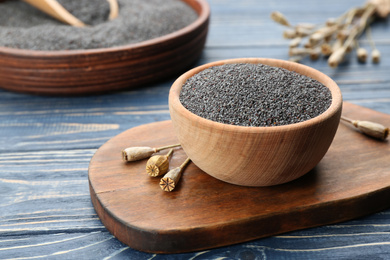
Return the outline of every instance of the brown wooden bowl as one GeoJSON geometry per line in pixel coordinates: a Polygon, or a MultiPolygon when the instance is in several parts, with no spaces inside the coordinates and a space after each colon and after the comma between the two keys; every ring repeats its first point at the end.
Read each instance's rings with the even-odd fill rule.
{"type": "Polygon", "coordinates": [[[324,74],[314,69],[297,63],[273,59],[251,58],[243,58],[214,62],[192,69],[178,78],[172,86],[169,95],[169,108],[176,135],[185,152],[198,167],[213,177],[229,183],[246,186],[267,186],[281,184],[295,179],[307,173],[318,164],[327,151],[333,139],[339,124],[342,107],[342,97],[340,89],[334,81],[324,74]],[[222,65],[229,63],[259,63],[282,68],[308,76],[324,84],[331,91],[332,102],[329,108],[319,116],[303,122],[288,125],[269,127],[247,127],[224,124],[205,119],[192,113],[181,104],[179,96],[182,86],[187,79],[207,68],[214,66],[222,65]]]}
{"type": "Polygon", "coordinates": [[[209,6],[206,0],[182,0],[191,6],[199,14],[198,19],[186,27],[167,35],[139,43],[116,47],[86,50],[42,51],[17,49],[0,46],[0,87],[8,90],[27,93],[50,95],[82,95],[109,92],[137,87],[173,76],[186,70],[199,58],[203,49],[207,36],[210,12],[209,6]]]}

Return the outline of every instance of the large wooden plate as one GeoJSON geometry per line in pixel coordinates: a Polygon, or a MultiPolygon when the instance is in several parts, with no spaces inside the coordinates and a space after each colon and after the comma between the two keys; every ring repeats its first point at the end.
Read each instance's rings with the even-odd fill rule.
{"type": "MultiPolygon", "coordinates": [[[[96,211],[101,220],[108,230],[121,241],[131,247],[142,251],[158,253],[173,253],[193,251],[228,245],[295,230],[343,221],[379,211],[390,206],[390,147],[388,141],[378,141],[359,133],[349,126],[341,123],[333,143],[323,160],[310,172],[301,178],[286,184],[270,187],[255,188],[238,186],[222,182],[204,173],[192,163],[186,168],[179,185],[173,192],[163,192],[159,186],[159,178],[151,178],[145,172],[146,160],[125,164],[121,158],[121,150],[130,146],[147,146],[156,147],[177,142],[170,120],[140,126],[126,131],[111,139],[98,150],[90,162],[89,177],[91,198],[96,211]]],[[[343,114],[351,118],[375,121],[390,126],[390,116],[345,102],[343,114]]],[[[176,167],[187,157],[181,149],[176,149],[171,160],[171,167],[176,167]]]]}
{"type": "Polygon", "coordinates": [[[22,50],[0,46],[0,87],[8,90],[27,93],[47,95],[83,95],[109,92],[138,87],[142,85],[160,80],[186,71],[201,55],[207,36],[210,10],[206,0],[182,0],[191,6],[199,15],[198,19],[186,27],[170,34],[143,42],[116,47],[86,50],[46,51],[22,50]]]}

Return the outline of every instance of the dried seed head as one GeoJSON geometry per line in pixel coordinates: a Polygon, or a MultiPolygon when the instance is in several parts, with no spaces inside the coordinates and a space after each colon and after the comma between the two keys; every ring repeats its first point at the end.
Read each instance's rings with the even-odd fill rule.
{"type": "Polygon", "coordinates": [[[335,18],[328,18],[326,22],[326,26],[332,26],[336,25],[336,21],[337,22],[335,18]]]}
{"type": "Polygon", "coordinates": [[[372,58],[372,62],[375,63],[379,63],[380,61],[380,54],[379,50],[375,49],[374,49],[371,54],[372,58]]]}
{"type": "Polygon", "coordinates": [[[308,55],[312,52],[311,51],[310,49],[302,48],[291,48],[289,51],[289,56],[293,56],[308,55]]]}
{"type": "Polygon", "coordinates": [[[328,35],[324,37],[324,42],[328,42],[327,43],[331,42],[332,38],[333,40],[333,35],[328,35]]]}
{"type": "Polygon", "coordinates": [[[304,45],[303,46],[303,47],[308,49],[313,47],[310,42],[311,41],[306,41],[304,45]]]}
{"type": "Polygon", "coordinates": [[[310,37],[309,40],[312,46],[317,45],[322,39],[323,41],[324,36],[325,35],[321,32],[317,32],[313,33],[310,37]]]}
{"type": "Polygon", "coordinates": [[[156,156],[152,156],[148,161],[146,165],[146,171],[151,177],[155,177],[164,174],[168,171],[169,166],[169,162],[167,157],[163,155],[154,155],[156,156]]]}
{"type": "Polygon", "coordinates": [[[367,59],[368,54],[367,53],[366,49],[360,47],[360,48],[357,49],[357,57],[359,61],[360,62],[365,63],[367,59]]]}
{"type": "Polygon", "coordinates": [[[300,23],[296,25],[296,28],[303,28],[307,30],[311,30],[315,28],[316,26],[315,24],[307,23],[300,23]]]}
{"type": "Polygon", "coordinates": [[[135,161],[147,158],[151,156],[152,154],[156,152],[156,149],[149,147],[130,147],[123,150],[122,151],[122,159],[127,162],[135,161]]]}
{"type": "Polygon", "coordinates": [[[277,11],[275,11],[271,13],[271,19],[280,24],[286,26],[290,27],[291,26],[286,17],[281,13],[277,11]]]}
{"type": "Polygon", "coordinates": [[[332,37],[332,36],[337,29],[337,26],[333,26],[329,27],[325,27],[321,28],[311,35],[309,39],[313,46],[317,44],[319,42],[323,40],[329,41],[332,37]]]}
{"type": "Polygon", "coordinates": [[[349,36],[349,32],[347,30],[343,29],[341,31],[340,29],[337,33],[337,37],[338,39],[343,41],[349,36]]]}
{"type": "Polygon", "coordinates": [[[171,170],[167,173],[164,176],[160,181],[160,187],[165,191],[169,192],[173,190],[175,188],[181,177],[182,172],[183,170],[186,166],[191,161],[189,157],[179,166],[171,170]]]}
{"type": "Polygon", "coordinates": [[[371,3],[375,5],[376,7],[376,15],[377,15],[382,18],[387,18],[390,12],[390,2],[387,0],[370,0],[369,3],[371,3]]]}
{"type": "Polygon", "coordinates": [[[344,57],[345,53],[345,49],[344,48],[340,48],[336,50],[335,50],[329,58],[328,61],[328,65],[333,68],[336,68],[342,61],[344,57]]]}
{"type": "Polygon", "coordinates": [[[295,30],[289,29],[287,31],[286,29],[283,33],[283,37],[286,39],[292,39],[298,37],[297,32],[295,30]]]}
{"type": "Polygon", "coordinates": [[[310,59],[314,61],[317,60],[318,60],[319,56],[320,58],[321,52],[321,48],[314,48],[316,49],[312,49],[310,52],[310,59]]]}
{"type": "Polygon", "coordinates": [[[363,133],[375,138],[382,140],[384,140],[388,137],[389,133],[389,128],[386,127],[380,124],[368,121],[359,121],[357,120],[352,122],[355,127],[359,129],[363,133]]]}
{"type": "Polygon", "coordinates": [[[328,56],[332,54],[332,47],[329,45],[331,44],[325,43],[321,45],[321,51],[323,55],[328,56]]]}
{"type": "Polygon", "coordinates": [[[298,46],[300,43],[302,39],[301,37],[298,37],[294,38],[294,39],[290,41],[289,46],[290,48],[294,48],[298,46]]]}
{"type": "Polygon", "coordinates": [[[170,154],[171,156],[173,150],[171,149],[169,153],[166,155],[157,155],[153,156],[147,161],[146,168],[146,172],[152,177],[156,177],[164,174],[168,171],[169,167],[169,162],[170,154]]]}
{"type": "Polygon", "coordinates": [[[295,30],[296,34],[300,37],[305,37],[311,34],[311,29],[308,29],[300,26],[296,26],[295,30]]]}
{"type": "Polygon", "coordinates": [[[181,167],[177,167],[170,171],[161,179],[159,184],[161,189],[165,191],[170,192],[174,189],[179,181],[181,176],[182,169],[181,167]]]}

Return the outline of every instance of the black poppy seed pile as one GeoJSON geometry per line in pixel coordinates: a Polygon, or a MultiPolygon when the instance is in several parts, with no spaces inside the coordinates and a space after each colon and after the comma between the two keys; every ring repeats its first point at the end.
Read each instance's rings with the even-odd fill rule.
{"type": "Polygon", "coordinates": [[[193,9],[181,0],[118,0],[119,10],[119,16],[110,22],[108,18],[110,9],[107,0],[58,0],[68,11],[89,26],[80,28],[66,25],[21,1],[0,1],[0,46],[22,49],[39,50],[63,50],[88,49],[112,47],[141,42],[171,33],[183,28],[197,19],[198,15],[193,9]]]}
{"type": "Polygon", "coordinates": [[[297,123],[311,119],[326,111],[331,103],[331,94],[329,89],[319,82],[306,76],[285,69],[259,64],[246,64],[227,64],[206,69],[188,79],[183,86],[179,98],[184,107],[196,115],[214,121],[227,124],[245,126],[277,126],[297,123]]]}

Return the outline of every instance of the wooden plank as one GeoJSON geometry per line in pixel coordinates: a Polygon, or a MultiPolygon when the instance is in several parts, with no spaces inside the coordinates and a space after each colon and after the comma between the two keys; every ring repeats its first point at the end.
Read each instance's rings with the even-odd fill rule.
{"type": "MultiPolygon", "coordinates": [[[[302,230],[232,246],[205,251],[168,256],[143,253],[129,248],[110,235],[94,213],[88,190],[87,173],[89,161],[96,149],[114,136],[130,128],[149,123],[170,119],[167,109],[169,88],[176,76],[161,82],[110,95],[73,98],[51,98],[19,94],[0,90],[0,180],[0,195],[0,223],[7,226],[0,227],[0,259],[39,257],[62,259],[167,259],[214,259],[218,258],[245,259],[265,258],[270,259],[355,259],[370,258],[387,259],[390,252],[389,242],[390,209],[361,218],[336,224],[302,230]],[[89,126],[95,125],[97,131],[92,131],[89,126]],[[75,131],[71,124],[79,125],[75,131]],[[118,124],[118,128],[106,127],[118,124]],[[60,160],[62,151],[64,159],[60,160]],[[62,254],[49,256],[58,252],[62,254]],[[31,224],[36,221],[41,223],[31,224]]],[[[269,12],[276,10],[282,11],[292,23],[305,22],[321,23],[330,17],[339,15],[348,8],[365,4],[362,0],[329,1],[309,0],[289,1],[247,0],[243,1],[227,0],[208,0],[211,7],[211,23],[206,47],[200,60],[194,66],[221,59],[241,57],[266,57],[287,59],[287,41],[282,38],[283,28],[269,20],[269,12]]],[[[383,54],[381,64],[359,64],[354,57],[335,70],[329,68],[323,59],[316,61],[304,60],[304,64],[314,67],[332,77],[341,87],[345,100],[386,113],[390,115],[389,89],[390,47],[389,29],[387,21],[377,21],[372,28],[373,37],[377,46],[383,54]]],[[[369,46],[363,35],[361,45],[369,46]]]]}

